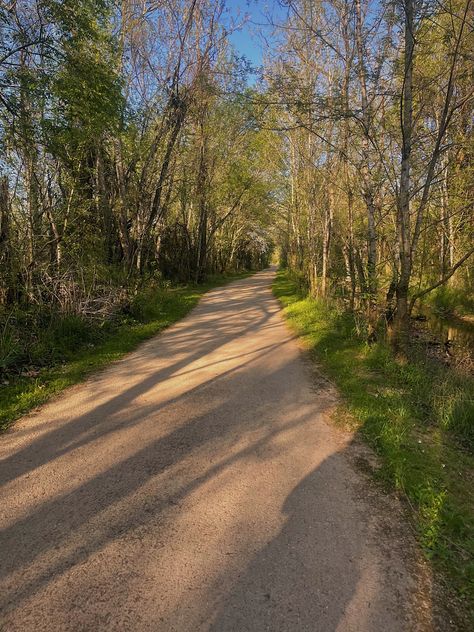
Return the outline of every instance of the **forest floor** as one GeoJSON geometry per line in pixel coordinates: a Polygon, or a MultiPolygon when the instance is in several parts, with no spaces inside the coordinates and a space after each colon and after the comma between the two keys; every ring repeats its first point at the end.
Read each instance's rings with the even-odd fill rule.
{"type": "Polygon", "coordinates": [[[367,468],[383,488],[395,491],[408,509],[406,515],[426,557],[443,585],[444,601],[450,603],[453,616],[460,618],[461,629],[471,629],[469,622],[474,612],[474,378],[462,363],[456,368],[444,365],[417,336],[413,336],[409,362],[396,358],[382,338],[378,343],[367,344],[363,321],[332,303],[310,298],[299,290],[297,281],[285,271],[280,271],[273,286],[274,292],[284,307],[284,313],[291,327],[298,335],[312,358],[338,390],[340,400],[332,418],[341,428],[350,428],[360,440],[372,447],[378,455],[377,464],[367,468]]]}
{"type": "Polygon", "coordinates": [[[166,631],[264,631],[424,631],[457,629],[442,609],[436,585],[395,496],[381,491],[361,465],[373,463],[374,455],[350,432],[329,421],[338,409],[338,397],[332,386],[318,373],[284,323],[281,310],[270,289],[275,272],[266,271],[209,292],[189,315],[133,352],[16,423],[0,440],[0,520],[3,531],[0,547],[0,603],[5,631],[124,629],[166,631]]]}

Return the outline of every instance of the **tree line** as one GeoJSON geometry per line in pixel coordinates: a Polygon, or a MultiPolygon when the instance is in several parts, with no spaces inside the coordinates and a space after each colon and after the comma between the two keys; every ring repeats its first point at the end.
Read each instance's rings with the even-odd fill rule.
{"type": "Polygon", "coordinates": [[[474,47],[474,13],[472,0],[457,0],[448,3],[414,0],[379,2],[356,0],[286,0],[284,17],[272,21],[278,44],[272,63],[267,65],[268,93],[261,97],[270,119],[267,125],[283,135],[286,152],[284,177],[286,185],[284,260],[301,275],[310,291],[321,296],[342,295],[352,308],[364,309],[374,332],[379,321],[389,322],[398,339],[406,333],[415,304],[436,289],[451,283],[472,300],[473,277],[474,181],[473,161],[474,47]]]}
{"type": "Polygon", "coordinates": [[[312,294],[341,297],[350,309],[365,312],[373,334],[382,321],[391,325],[398,338],[405,336],[414,306],[432,292],[449,284],[468,297],[473,278],[473,66],[473,0],[281,0],[276,16],[267,15],[265,59],[255,82],[249,86],[249,64],[230,45],[230,34],[241,25],[231,19],[224,0],[11,0],[0,5],[0,302],[2,306],[53,304],[62,310],[90,308],[101,293],[114,302],[124,287],[135,287],[153,276],[181,281],[202,281],[209,273],[266,266],[274,248],[312,294]]]}
{"type": "Polygon", "coordinates": [[[202,281],[208,273],[263,266],[271,250],[270,226],[271,191],[262,154],[262,137],[246,95],[245,65],[230,48],[228,38],[232,25],[224,15],[224,2],[207,0],[176,0],[135,2],[131,0],[15,0],[0,5],[0,299],[2,305],[54,303],[64,310],[109,286],[137,284],[155,274],[180,281],[202,281]]]}

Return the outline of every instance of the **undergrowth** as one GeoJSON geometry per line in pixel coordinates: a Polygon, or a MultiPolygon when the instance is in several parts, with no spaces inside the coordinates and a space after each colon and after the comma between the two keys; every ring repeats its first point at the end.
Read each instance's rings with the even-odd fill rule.
{"type": "Polygon", "coordinates": [[[441,286],[429,296],[429,303],[436,312],[443,314],[455,314],[462,316],[465,314],[472,314],[474,311],[474,297],[472,293],[464,288],[455,288],[448,286],[441,286]]]}
{"type": "Polygon", "coordinates": [[[4,316],[0,329],[0,430],[5,430],[13,421],[33,408],[45,402],[65,388],[78,382],[91,373],[118,359],[144,341],[185,316],[196,304],[203,293],[229,280],[244,277],[247,273],[237,275],[211,277],[205,284],[182,286],[152,286],[141,292],[121,311],[110,320],[91,320],[72,315],[61,315],[44,307],[25,311],[17,310],[4,316]]]}
{"type": "Polygon", "coordinates": [[[447,368],[419,358],[403,363],[395,358],[389,347],[382,343],[368,345],[360,333],[360,324],[354,314],[341,311],[327,303],[304,296],[288,272],[280,271],[274,286],[274,293],[283,305],[286,317],[343,395],[338,417],[342,421],[349,421],[380,456],[381,467],[375,474],[379,480],[405,497],[410,506],[419,540],[426,555],[449,582],[466,608],[472,612],[474,601],[474,456],[474,380],[468,376],[457,375],[447,368]]]}

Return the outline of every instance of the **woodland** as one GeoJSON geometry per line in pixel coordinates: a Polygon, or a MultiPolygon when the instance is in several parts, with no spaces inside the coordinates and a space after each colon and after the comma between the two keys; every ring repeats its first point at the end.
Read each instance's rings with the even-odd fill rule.
{"type": "Polygon", "coordinates": [[[346,398],[349,412],[359,420],[370,443],[384,458],[383,476],[406,495],[416,513],[423,546],[449,575],[461,600],[472,590],[472,462],[474,398],[472,353],[450,354],[451,339],[439,340],[418,328],[431,312],[448,316],[472,330],[474,314],[474,4],[472,0],[282,0],[271,3],[249,2],[249,15],[236,13],[226,0],[1,0],[0,5],[0,390],[0,426],[8,422],[184,315],[206,289],[235,276],[279,264],[275,292],[346,398]],[[233,35],[250,24],[263,50],[258,67],[233,42],[233,35]]]}
{"type": "Polygon", "coordinates": [[[228,36],[243,23],[230,17],[224,1],[196,0],[10,0],[0,7],[0,301],[3,311],[52,309],[57,314],[107,318],[144,285],[163,279],[200,282],[209,274],[265,266],[274,250],[313,295],[341,297],[351,310],[361,310],[374,331],[383,319],[402,338],[416,304],[436,292],[450,301],[472,309],[473,253],[473,6],[470,0],[450,2],[284,1],[277,21],[268,13],[271,36],[255,81],[248,82],[249,62],[234,50],[228,36]]]}

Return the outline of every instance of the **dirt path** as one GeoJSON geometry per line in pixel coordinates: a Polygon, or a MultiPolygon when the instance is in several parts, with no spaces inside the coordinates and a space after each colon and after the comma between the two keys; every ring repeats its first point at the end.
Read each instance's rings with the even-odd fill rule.
{"type": "Polygon", "coordinates": [[[209,293],[189,316],[121,361],[20,422],[0,440],[1,604],[3,631],[92,631],[225,632],[338,631],[377,632],[431,630],[429,604],[416,599],[421,581],[406,560],[413,557],[393,501],[383,498],[352,464],[355,448],[350,438],[324,422],[333,400],[327,389],[314,387],[309,368],[283,321],[269,288],[273,273],[268,271],[209,293]]]}

